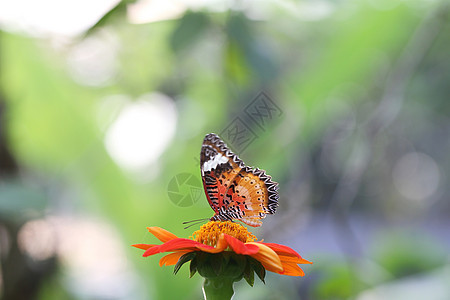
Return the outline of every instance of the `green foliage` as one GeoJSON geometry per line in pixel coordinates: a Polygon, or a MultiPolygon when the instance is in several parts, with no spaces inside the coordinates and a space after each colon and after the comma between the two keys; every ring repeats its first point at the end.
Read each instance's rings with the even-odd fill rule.
{"type": "Polygon", "coordinates": [[[0,195],[0,219],[13,223],[21,224],[31,218],[35,218],[42,217],[48,204],[48,199],[44,193],[30,186],[25,186],[19,182],[7,182],[1,184],[0,195]]]}
{"type": "MultiPolygon", "coordinates": [[[[148,294],[158,299],[195,299],[200,295],[198,270],[202,257],[185,256],[175,268],[182,274],[181,265],[190,260],[189,278],[180,274],[176,278],[168,268],[160,268],[155,257],[144,259],[129,244],[140,242],[152,243],[145,226],[160,226],[186,238],[192,231],[182,229],[182,221],[212,216],[204,196],[192,207],[177,207],[168,199],[168,182],[179,173],[193,173],[200,179],[198,156],[203,135],[210,132],[221,133],[231,121],[241,114],[261,90],[270,92],[272,99],[283,110],[283,115],[262,129],[250,119],[245,120],[258,137],[240,156],[249,164],[263,168],[281,184],[281,205],[273,220],[279,220],[291,213],[285,222],[274,221],[275,226],[262,227],[267,235],[290,228],[293,219],[305,220],[302,214],[317,200],[316,207],[327,210],[331,192],[345,171],[343,166],[356,144],[361,143],[361,149],[373,151],[368,159],[379,159],[368,164],[370,179],[362,172],[355,175],[369,195],[360,195],[359,185],[354,189],[359,208],[383,221],[401,214],[406,208],[419,207],[415,213],[427,216],[433,209],[444,212],[449,211],[440,196],[448,194],[448,179],[441,175],[438,194],[416,205],[406,205],[391,181],[392,167],[405,151],[424,151],[437,161],[442,175],[450,169],[448,155],[449,141],[442,136],[449,124],[447,116],[449,112],[448,57],[450,40],[444,29],[448,29],[448,7],[439,3],[426,5],[421,1],[402,2],[394,1],[392,7],[381,9],[372,3],[330,3],[328,14],[313,21],[302,19],[298,8],[269,7],[267,11],[239,9],[211,13],[206,10],[186,11],[178,19],[138,25],[127,24],[126,19],[127,1],[121,1],[93,26],[84,37],[102,41],[102,34],[107,31],[118,45],[116,58],[117,72],[110,83],[100,87],[84,86],[75,81],[66,65],[73,45],[65,45],[62,50],[54,48],[48,41],[0,31],[0,100],[5,107],[1,131],[21,169],[20,177],[0,182],[0,221],[20,220],[58,212],[59,207],[68,207],[69,215],[96,216],[110,223],[121,236],[126,255],[148,288],[148,294]],[[125,95],[132,102],[151,92],[161,92],[173,98],[177,111],[177,131],[170,144],[152,168],[153,179],[146,174],[133,174],[120,168],[105,151],[105,124],[99,125],[99,108],[109,96],[125,95]],[[379,103],[385,97],[391,78],[400,79],[401,96],[406,102],[400,107],[393,107],[401,111],[397,121],[371,144],[361,131],[379,103]],[[430,36],[437,31],[437,38],[424,46],[429,51],[404,70],[400,62],[411,54],[410,40],[418,34],[430,36]],[[56,195],[55,190],[70,196],[71,201],[56,195]],[[324,169],[326,162],[336,169],[324,169]],[[339,132],[340,124],[349,125],[339,132]],[[389,78],[392,73],[402,75],[389,78]],[[392,207],[402,208],[393,212],[392,207]]],[[[442,264],[444,260],[432,241],[425,247],[421,236],[408,240],[396,237],[381,243],[384,247],[373,255],[381,266],[395,277],[426,272],[442,264]]],[[[348,299],[369,286],[347,264],[320,267],[313,293],[315,299],[348,299]]],[[[260,263],[249,258],[245,266],[244,277],[260,299],[289,294],[272,286],[254,284],[254,272],[264,282],[266,274],[260,263]]],[[[54,290],[59,281],[45,283],[41,298],[56,298],[65,291],[54,290]]],[[[220,273],[227,260],[212,261],[213,272],[220,273]]]]}
{"type": "Polygon", "coordinates": [[[174,270],[174,274],[177,274],[182,265],[192,260],[196,257],[196,253],[194,252],[189,252],[180,257],[180,258],[176,264],[175,263],[174,270]]]}
{"type": "Polygon", "coordinates": [[[364,289],[368,287],[368,285],[362,281],[357,271],[357,265],[348,265],[345,263],[332,263],[328,262],[325,268],[325,264],[322,260],[320,271],[317,272],[320,277],[320,280],[318,284],[313,287],[312,296],[315,299],[346,299],[350,298],[354,295],[356,295],[364,289]]]}
{"type": "Polygon", "coordinates": [[[225,65],[232,70],[239,69],[237,65],[241,65],[241,71],[236,74],[244,73],[246,68],[251,72],[250,76],[254,77],[266,85],[271,80],[275,80],[277,77],[277,69],[274,61],[273,54],[262,41],[260,35],[256,29],[257,25],[247,19],[245,15],[241,13],[234,13],[228,18],[226,25],[226,31],[228,44],[227,55],[225,65]]]}
{"type": "Polygon", "coordinates": [[[190,252],[180,257],[174,268],[174,274],[178,273],[182,265],[190,261],[190,266],[189,270],[191,278],[197,271],[203,278],[232,278],[236,282],[244,278],[250,286],[254,286],[254,274],[255,272],[264,284],[265,273],[266,275],[265,269],[259,261],[249,256],[239,255],[229,251],[214,254],[198,251],[196,252],[190,252]]]}
{"type": "Polygon", "coordinates": [[[177,53],[188,48],[196,43],[199,38],[204,34],[205,30],[207,30],[210,24],[210,22],[207,14],[199,12],[187,12],[179,21],[170,39],[170,43],[173,50],[177,53]]]}
{"type": "Polygon", "coordinates": [[[403,233],[402,234],[391,232],[391,233],[381,238],[375,249],[374,257],[377,262],[390,273],[393,277],[398,278],[427,272],[446,264],[446,254],[436,242],[426,236],[420,241],[411,237],[409,237],[403,233]]]}

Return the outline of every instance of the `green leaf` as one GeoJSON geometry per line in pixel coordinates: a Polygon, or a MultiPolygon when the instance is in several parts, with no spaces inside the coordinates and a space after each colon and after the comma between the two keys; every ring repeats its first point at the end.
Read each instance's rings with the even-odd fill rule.
{"type": "Polygon", "coordinates": [[[109,24],[113,24],[116,19],[126,19],[127,8],[127,4],[135,2],[134,0],[131,1],[127,0],[123,0],[119,2],[118,2],[116,6],[115,6],[99,19],[94,25],[89,28],[85,34],[85,36],[87,36],[91,34],[96,30],[109,24]]]}
{"type": "Polygon", "coordinates": [[[210,258],[210,262],[212,267],[215,274],[219,276],[222,273],[224,265],[223,262],[222,254],[220,252],[219,254],[213,255],[210,258]]]}
{"type": "Polygon", "coordinates": [[[233,260],[237,263],[236,264],[241,266],[246,265],[248,256],[241,255],[237,254],[235,254],[232,256],[233,260]]]}
{"type": "Polygon", "coordinates": [[[171,36],[170,41],[171,46],[174,52],[179,52],[189,47],[199,38],[206,28],[208,28],[210,23],[207,15],[203,13],[197,12],[187,12],[179,21],[177,26],[171,36]]]}
{"type": "Polygon", "coordinates": [[[247,259],[246,266],[244,272],[244,277],[248,284],[252,287],[254,286],[254,272],[249,261],[247,259]]]}
{"type": "Polygon", "coordinates": [[[225,265],[229,265],[228,264],[231,258],[234,254],[228,251],[226,251],[222,253],[223,264],[224,263],[225,265]]]}
{"type": "Polygon", "coordinates": [[[264,280],[266,272],[265,269],[260,262],[255,259],[251,258],[249,260],[252,268],[263,283],[265,284],[265,280],[264,280]]]}
{"type": "Polygon", "coordinates": [[[195,257],[191,260],[190,267],[190,278],[192,278],[195,274],[197,271],[197,264],[198,262],[197,257],[195,257]]]}
{"type": "Polygon", "coordinates": [[[246,17],[244,13],[234,13],[227,21],[226,28],[226,32],[228,36],[228,46],[226,54],[227,64],[230,64],[228,70],[237,75],[237,79],[241,81],[245,80],[249,76],[257,77],[263,81],[267,81],[275,79],[278,73],[276,65],[273,59],[274,55],[270,49],[259,37],[259,35],[253,22],[246,17]],[[253,74],[246,74],[250,69],[253,74]],[[267,46],[263,47],[264,43],[267,46]]]}
{"type": "Polygon", "coordinates": [[[195,258],[196,254],[196,252],[189,252],[180,257],[180,258],[176,264],[174,268],[174,274],[177,274],[182,265],[189,261],[190,261],[195,258]]]}
{"type": "Polygon", "coordinates": [[[196,260],[197,266],[203,265],[208,259],[212,254],[203,252],[199,251],[196,257],[196,260]]]}

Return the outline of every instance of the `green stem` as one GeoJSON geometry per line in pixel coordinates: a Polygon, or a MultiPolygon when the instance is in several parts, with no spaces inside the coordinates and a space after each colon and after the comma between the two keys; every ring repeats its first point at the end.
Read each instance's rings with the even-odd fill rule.
{"type": "Polygon", "coordinates": [[[213,278],[205,278],[203,285],[203,292],[205,300],[230,300],[234,294],[233,285],[234,281],[232,278],[220,277],[221,276],[213,278]]]}

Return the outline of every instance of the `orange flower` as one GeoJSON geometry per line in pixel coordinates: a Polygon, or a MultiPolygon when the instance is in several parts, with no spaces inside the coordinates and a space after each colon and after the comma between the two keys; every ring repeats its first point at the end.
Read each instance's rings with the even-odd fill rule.
{"type": "MultiPolygon", "coordinates": [[[[304,276],[304,272],[297,264],[310,264],[312,263],[304,259],[295,251],[287,246],[272,243],[256,242],[256,237],[252,234],[242,225],[228,221],[224,222],[218,221],[211,221],[201,226],[200,230],[196,231],[190,239],[180,238],[166,230],[158,227],[148,227],[149,232],[159,239],[163,244],[158,245],[150,244],[139,244],[131,245],[137,248],[145,250],[143,256],[147,257],[158,253],[171,252],[160,259],[159,266],[180,264],[176,272],[182,264],[195,258],[195,253],[223,254],[230,253],[249,259],[249,257],[253,258],[252,263],[248,263],[261,279],[264,280],[265,270],[284,275],[295,276],[304,276]],[[265,269],[258,268],[259,263],[265,269]]],[[[242,270],[243,275],[251,285],[253,285],[248,278],[248,272],[242,270]]],[[[192,264],[191,262],[191,277],[192,275],[192,264]]],[[[251,278],[253,278],[253,272],[251,272],[251,278]]],[[[197,268],[200,274],[200,269],[197,268]]]]}

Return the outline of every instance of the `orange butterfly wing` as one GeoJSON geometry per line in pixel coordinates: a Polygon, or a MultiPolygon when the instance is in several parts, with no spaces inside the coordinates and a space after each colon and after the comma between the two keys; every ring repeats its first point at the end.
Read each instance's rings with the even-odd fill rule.
{"type": "Polygon", "coordinates": [[[216,135],[212,133],[205,136],[202,147],[200,159],[203,184],[208,201],[215,213],[211,220],[219,220],[223,221],[237,219],[253,227],[261,226],[262,222],[261,219],[265,218],[267,214],[271,214],[275,213],[279,198],[278,191],[278,183],[272,181],[270,176],[266,174],[264,170],[256,169],[246,166],[242,160],[228,148],[224,142],[216,135]]]}

